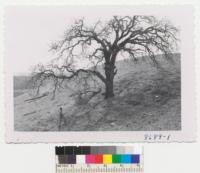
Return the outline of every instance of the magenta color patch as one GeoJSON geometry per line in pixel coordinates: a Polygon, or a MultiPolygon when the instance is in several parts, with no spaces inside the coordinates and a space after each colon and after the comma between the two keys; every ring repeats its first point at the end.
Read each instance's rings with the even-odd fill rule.
{"type": "Polygon", "coordinates": [[[86,164],[96,163],[95,162],[95,155],[86,155],[86,164]]]}

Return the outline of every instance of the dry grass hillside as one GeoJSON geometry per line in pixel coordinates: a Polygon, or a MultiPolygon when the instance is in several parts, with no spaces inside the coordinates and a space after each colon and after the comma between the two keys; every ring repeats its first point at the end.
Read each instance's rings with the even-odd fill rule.
{"type": "Polygon", "coordinates": [[[63,110],[66,122],[63,121],[61,129],[63,131],[129,131],[146,131],[175,130],[181,130],[181,93],[180,54],[174,54],[173,60],[166,60],[161,56],[157,56],[157,60],[161,67],[157,68],[153,66],[149,62],[149,60],[138,60],[137,64],[129,60],[117,62],[118,73],[116,77],[115,76],[114,87],[115,97],[107,100],[106,101],[101,93],[94,96],[92,99],[83,101],[75,99],[72,95],[72,91],[65,89],[57,93],[55,99],[52,99],[52,95],[44,89],[43,96],[35,100],[28,100],[33,96],[29,94],[31,89],[23,88],[15,88],[15,93],[20,92],[20,94],[15,94],[14,101],[15,130],[20,131],[58,131],[58,123],[59,107],[63,107],[63,110]]]}

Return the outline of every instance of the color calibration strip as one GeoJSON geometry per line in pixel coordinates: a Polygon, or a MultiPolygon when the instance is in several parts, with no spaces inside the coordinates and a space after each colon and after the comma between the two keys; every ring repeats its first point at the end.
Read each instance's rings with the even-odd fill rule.
{"type": "Polygon", "coordinates": [[[142,173],[143,171],[143,164],[142,159],[143,154],[134,150],[134,147],[116,146],[82,146],[78,147],[70,146],[65,146],[63,147],[56,147],[56,172],[59,173],[66,173],[83,172],[87,173],[92,172],[96,173],[99,172],[103,172],[108,173],[112,172],[121,173],[121,172],[126,173],[132,172],[133,173],[142,173]]]}
{"type": "Polygon", "coordinates": [[[58,158],[58,163],[61,164],[139,164],[140,162],[140,155],[136,154],[112,154],[114,155],[108,154],[103,154],[95,155],[97,154],[92,154],[90,155],[59,155],[58,158]]]}

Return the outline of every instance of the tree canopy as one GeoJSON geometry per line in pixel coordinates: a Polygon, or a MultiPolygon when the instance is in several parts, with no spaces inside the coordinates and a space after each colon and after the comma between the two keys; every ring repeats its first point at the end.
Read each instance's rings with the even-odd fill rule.
{"type": "Polygon", "coordinates": [[[114,17],[107,21],[98,20],[96,23],[88,25],[85,19],[76,20],[65,32],[62,39],[52,44],[50,50],[54,52],[57,57],[48,65],[38,65],[33,74],[33,80],[38,89],[43,84],[45,80],[53,80],[55,85],[55,91],[58,86],[62,85],[63,81],[70,80],[76,78],[85,76],[87,78],[96,78],[105,84],[105,94],[106,98],[114,96],[113,87],[113,82],[114,76],[118,73],[115,64],[116,60],[122,56],[129,57],[137,61],[138,58],[142,56],[147,56],[156,64],[155,54],[163,53],[165,57],[169,57],[177,48],[177,37],[178,29],[166,20],[159,20],[152,16],[112,16],[114,17]],[[104,65],[104,74],[97,69],[98,65],[104,65]]]}

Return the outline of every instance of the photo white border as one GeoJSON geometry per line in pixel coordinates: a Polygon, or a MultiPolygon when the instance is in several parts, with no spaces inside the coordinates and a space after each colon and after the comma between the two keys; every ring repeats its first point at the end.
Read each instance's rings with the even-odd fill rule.
{"type": "MultiPolygon", "coordinates": [[[[5,105],[6,133],[6,142],[11,143],[43,143],[50,142],[54,143],[67,142],[132,142],[194,142],[196,138],[196,132],[195,89],[195,72],[194,39],[194,8],[189,5],[174,6],[170,5],[158,5],[154,6],[150,5],[138,6],[113,6],[113,10],[115,8],[134,8],[134,13],[140,14],[151,15],[158,14],[167,16],[168,12],[177,14],[177,12],[187,14],[189,18],[179,18],[182,20],[181,33],[181,101],[181,107],[182,131],[137,131],[115,132],[111,131],[103,132],[39,132],[18,132],[14,131],[14,117],[13,113],[14,108],[13,99],[13,76],[10,67],[9,63],[5,57],[5,91],[5,105]],[[145,140],[145,135],[153,136],[156,135],[161,135],[166,136],[170,135],[170,139],[165,138],[160,140],[145,140]]],[[[109,8],[112,8],[110,5],[109,8]]]]}

